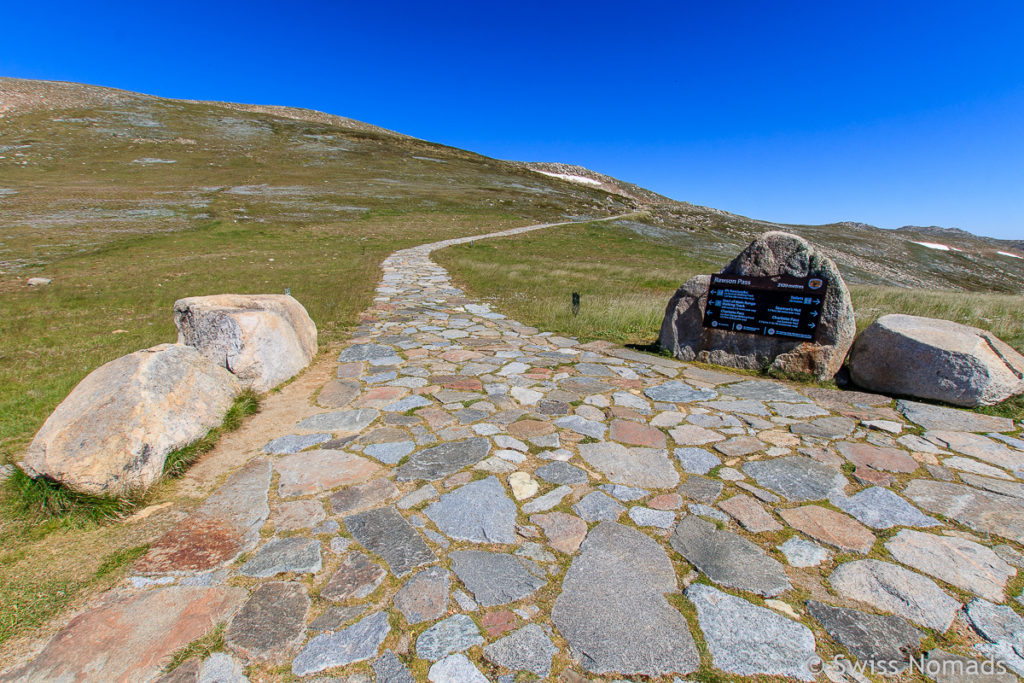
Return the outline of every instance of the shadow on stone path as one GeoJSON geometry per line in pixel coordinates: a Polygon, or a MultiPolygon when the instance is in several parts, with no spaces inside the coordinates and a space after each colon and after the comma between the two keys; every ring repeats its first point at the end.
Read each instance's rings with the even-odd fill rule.
{"type": "MultiPolygon", "coordinates": [[[[904,660],[932,633],[946,633],[956,653],[933,649],[927,658],[937,666],[994,656],[1024,674],[1024,622],[1011,605],[1024,533],[1024,445],[1011,421],[851,392],[802,387],[706,369],[600,342],[583,344],[517,323],[466,297],[428,256],[435,249],[484,238],[479,236],[404,249],[386,258],[374,305],[338,359],[337,375],[317,395],[324,412],[287,426],[190,516],[152,546],[124,587],[111,592],[100,607],[77,616],[29,662],[1,680],[158,680],[169,654],[222,623],[227,651],[187,661],[161,681],[234,681],[326,675],[342,681],[512,681],[518,672],[564,681],[640,675],[673,682],[706,665],[732,678],[765,674],[796,680],[866,680],[858,674],[816,668],[818,654],[846,651],[860,662],[904,660]],[[703,663],[695,640],[707,645],[703,663]]],[[[487,237],[517,234],[547,225],[505,231],[487,237]]]]}

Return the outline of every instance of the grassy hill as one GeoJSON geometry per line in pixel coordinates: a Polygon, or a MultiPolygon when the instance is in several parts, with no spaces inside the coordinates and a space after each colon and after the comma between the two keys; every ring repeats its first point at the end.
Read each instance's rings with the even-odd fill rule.
{"type": "Polygon", "coordinates": [[[132,350],[174,339],[170,305],[179,297],[220,292],[292,292],[309,310],[329,345],[370,301],[381,258],[394,249],[426,241],[549,220],[599,217],[640,209],[644,216],[608,227],[611,260],[629,236],[685,258],[686,266],[668,259],[654,294],[638,288],[649,309],[663,305],[660,299],[693,271],[719,267],[760,231],[790,229],[831,250],[850,283],[1019,293],[1024,287],[1024,260],[998,254],[1021,246],[959,233],[936,237],[933,229],[886,231],[852,222],[821,226],[782,226],[673,200],[616,179],[573,166],[500,161],[329,114],[284,107],[171,100],[92,86],[0,78],[0,293],[4,311],[0,325],[0,462],[14,460],[51,410],[84,375],[102,363],[132,350]],[[963,251],[941,251],[914,243],[942,241],[963,251]],[[35,276],[53,278],[49,287],[29,288],[26,280],[35,276]]]}

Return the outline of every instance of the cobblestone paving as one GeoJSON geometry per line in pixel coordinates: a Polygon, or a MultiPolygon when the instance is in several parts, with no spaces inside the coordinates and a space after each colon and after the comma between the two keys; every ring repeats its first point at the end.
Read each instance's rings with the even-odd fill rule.
{"type": "MultiPolygon", "coordinates": [[[[139,617],[139,598],[161,593],[186,612],[201,601],[218,605],[203,618],[226,623],[227,652],[184,664],[165,680],[243,680],[275,671],[353,681],[512,681],[523,672],[550,680],[684,680],[701,665],[699,642],[705,643],[707,662],[729,679],[764,674],[795,680],[825,680],[812,663],[845,652],[864,662],[900,659],[937,633],[957,652],[931,651],[930,661],[996,655],[1024,674],[1024,621],[1010,605],[1018,601],[1017,567],[1024,566],[1024,445],[1013,422],[866,394],[807,388],[706,369],[600,342],[584,344],[519,324],[464,296],[428,255],[456,240],[399,251],[386,260],[374,305],[338,361],[337,376],[318,393],[323,413],[289,426],[191,516],[152,547],[114,607],[139,617]]],[[[72,650],[95,636],[75,621],[13,679],[44,680],[96,662],[72,650]]],[[[158,676],[159,662],[140,659],[127,638],[104,655],[138,662],[137,680],[158,676]]],[[[830,670],[830,680],[864,680],[830,670]]]]}

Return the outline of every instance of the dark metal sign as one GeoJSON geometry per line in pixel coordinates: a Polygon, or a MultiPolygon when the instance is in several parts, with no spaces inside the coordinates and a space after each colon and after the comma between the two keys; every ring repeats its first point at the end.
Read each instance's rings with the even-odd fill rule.
{"type": "Polygon", "coordinates": [[[813,341],[817,336],[826,289],[825,281],[818,277],[801,278],[789,276],[765,277],[751,277],[715,274],[711,276],[703,325],[708,328],[808,341],[813,341]]]}

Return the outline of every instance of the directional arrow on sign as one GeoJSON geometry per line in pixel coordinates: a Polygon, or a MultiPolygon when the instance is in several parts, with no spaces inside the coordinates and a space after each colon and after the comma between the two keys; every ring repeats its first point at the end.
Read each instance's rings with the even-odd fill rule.
{"type": "Polygon", "coordinates": [[[808,322],[808,327],[813,329],[815,327],[815,323],[814,322],[810,322],[809,324],[808,322]]]}
{"type": "Polygon", "coordinates": [[[817,311],[814,311],[810,312],[810,314],[812,317],[816,317],[818,314],[818,312],[817,311]]]}

